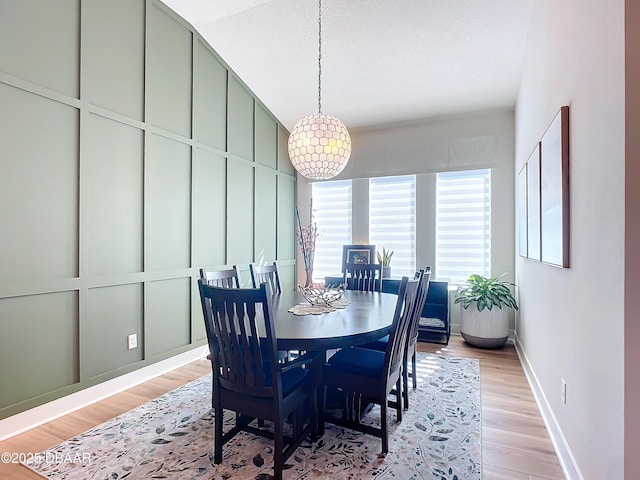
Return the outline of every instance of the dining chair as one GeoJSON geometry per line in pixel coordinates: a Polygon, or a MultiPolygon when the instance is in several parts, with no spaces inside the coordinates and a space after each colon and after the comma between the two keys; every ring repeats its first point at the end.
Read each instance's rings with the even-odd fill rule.
{"type": "Polygon", "coordinates": [[[417,345],[419,334],[419,327],[421,315],[425,304],[430,282],[431,272],[431,267],[427,266],[425,269],[420,271],[422,275],[419,282],[417,296],[415,303],[413,315],[409,328],[407,338],[405,352],[403,360],[403,396],[405,409],[409,409],[409,398],[408,379],[411,375],[413,391],[417,388],[417,366],[416,359],[417,345]],[[409,359],[411,360],[411,374],[408,369],[409,359]]]}
{"type": "Polygon", "coordinates": [[[231,269],[215,270],[208,270],[204,268],[199,268],[200,278],[203,279],[209,286],[217,286],[227,288],[239,288],[240,284],[238,271],[235,264],[231,269]]]}
{"type": "Polygon", "coordinates": [[[265,282],[256,289],[233,289],[209,286],[200,278],[199,287],[202,302],[205,306],[205,327],[211,355],[213,378],[214,440],[214,463],[222,463],[222,447],[239,432],[243,431],[274,439],[274,477],[281,480],[284,463],[308,435],[315,439],[318,425],[317,392],[319,377],[310,367],[313,362],[322,360],[318,353],[308,353],[285,364],[277,363],[277,342],[273,315],[272,292],[265,282]],[[236,412],[235,423],[227,432],[223,431],[224,409],[236,412]],[[259,419],[273,421],[273,432],[260,427],[259,419]],[[294,420],[290,435],[284,435],[285,420],[289,417],[294,420]],[[304,425],[304,412],[308,412],[308,423],[304,425]]]}
{"type": "Polygon", "coordinates": [[[387,407],[395,408],[397,421],[402,421],[402,391],[401,387],[402,363],[407,330],[417,293],[418,281],[403,277],[400,286],[391,328],[387,351],[381,351],[356,347],[344,348],[333,355],[323,366],[323,398],[326,399],[328,389],[337,389],[343,393],[343,413],[341,417],[331,416],[324,413],[324,399],[321,410],[323,420],[331,423],[378,437],[382,439],[382,453],[387,453],[389,449],[387,407]],[[361,422],[362,403],[380,404],[380,429],[361,422]],[[395,401],[388,402],[389,394],[395,394],[395,401]]]}
{"type": "Polygon", "coordinates": [[[211,270],[207,270],[204,268],[200,268],[199,272],[200,274],[200,278],[205,280],[208,285],[229,288],[240,288],[240,282],[238,270],[235,264],[231,269],[217,270],[215,271],[211,270]]]}
{"type": "MultiPolygon", "coordinates": [[[[258,265],[252,262],[249,266],[253,288],[257,288],[262,283],[268,283],[272,292],[279,294],[283,292],[282,291],[278,269],[276,261],[268,265],[258,265]]],[[[286,362],[292,357],[296,357],[300,355],[300,351],[280,351],[278,354],[280,361],[286,362]]]]}
{"type": "Polygon", "coordinates": [[[252,262],[249,266],[253,288],[257,288],[260,284],[265,282],[269,284],[273,293],[282,293],[282,291],[277,264],[275,261],[271,264],[267,265],[258,265],[252,262]]]}
{"type": "Polygon", "coordinates": [[[382,291],[381,268],[381,264],[369,263],[348,263],[344,265],[343,279],[343,283],[346,284],[348,289],[366,291],[382,291]]]}
{"type": "MultiPolygon", "coordinates": [[[[404,408],[409,409],[409,398],[408,379],[411,375],[413,389],[417,389],[417,371],[416,358],[417,344],[419,333],[419,324],[421,316],[426,300],[430,281],[431,267],[427,266],[416,273],[414,278],[418,280],[418,288],[413,312],[410,321],[405,346],[405,352],[403,358],[403,368],[402,383],[404,408]],[[408,369],[409,359],[411,360],[411,374],[408,369]]],[[[388,348],[389,335],[378,340],[362,345],[361,348],[366,348],[375,350],[384,351],[388,348]]]]}
{"type": "MultiPolygon", "coordinates": [[[[200,269],[200,278],[206,281],[207,284],[211,286],[215,286],[227,288],[240,288],[239,272],[235,264],[231,269],[227,269],[215,271],[207,270],[203,268],[200,269]]],[[[291,353],[286,351],[278,351],[278,357],[279,361],[284,362],[288,361],[291,353]]]]}

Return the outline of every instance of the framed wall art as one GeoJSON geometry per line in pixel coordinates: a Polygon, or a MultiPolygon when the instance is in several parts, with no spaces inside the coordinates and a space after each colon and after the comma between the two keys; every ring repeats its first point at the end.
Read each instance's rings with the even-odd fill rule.
{"type": "Polygon", "coordinates": [[[344,267],[346,263],[371,263],[375,262],[375,245],[343,245],[342,271],[344,272],[344,267]]]}
{"type": "Polygon", "coordinates": [[[553,120],[543,136],[540,145],[541,154],[540,167],[540,197],[541,261],[548,264],[564,268],[569,267],[569,106],[563,106],[553,120]]]}
{"type": "Polygon", "coordinates": [[[527,257],[533,260],[541,261],[540,239],[540,143],[539,141],[527,161],[527,231],[528,240],[527,257]]]}
{"type": "Polygon", "coordinates": [[[519,255],[523,257],[527,257],[528,247],[527,208],[527,163],[525,163],[520,171],[518,175],[517,194],[517,217],[518,239],[518,247],[519,255]]]}

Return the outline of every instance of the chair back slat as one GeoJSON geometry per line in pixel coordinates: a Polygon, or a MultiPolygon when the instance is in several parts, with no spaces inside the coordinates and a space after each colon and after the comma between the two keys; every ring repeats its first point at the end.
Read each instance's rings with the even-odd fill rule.
{"type": "Polygon", "coordinates": [[[381,264],[347,263],[344,265],[343,282],[347,285],[347,289],[365,291],[382,291],[381,268],[381,264]]]}
{"type": "Polygon", "coordinates": [[[407,345],[410,346],[416,343],[419,335],[419,323],[426,300],[430,281],[431,271],[431,267],[429,265],[423,270],[418,271],[415,278],[419,279],[418,290],[415,303],[413,316],[409,328],[407,339],[407,345]]]}
{"type": "Polygon", "coordinates": [[[414,313],[414,308],[420,280],[418,279],[409,280],[407,277],[403,277],[400,285],[394,318],[390,332],[389,337],[385,360],[386,370],[385,375],[389,375],[392,372],[398,371],[404,357],[405,347],[408,327],[414,313]]]}
{"type": "Polygon", "coordinates": [[[208,285],[229,288],[240,288],[240,282],[238,270],[235,264],[231,269],[218,270],[214,271],[201,268],[199,271],[201,279],[205,280],[208,285]]]}
{"type": "Polygon", "coordinates": [[[277,264],[275,261],[271,264],[267,265],[259,265],[252,263],[249,265],[253,288],[257,288],[261,283],[268,283],[273,293],[282,293],[282,291],[277,264]]]}
{"type": "Polygon", "coordinates": [[[268,284],[263,284],[257,289],[233,289],[209,286],[201,278],[199,285],[205,307],[205,324],[209,341],[218,382],[221,387],[238,393],[260,397],[273,397],[282,393],[280,376],[277,372],[276,345],[275,329],[272,319],[271,292],[268,284]]]}

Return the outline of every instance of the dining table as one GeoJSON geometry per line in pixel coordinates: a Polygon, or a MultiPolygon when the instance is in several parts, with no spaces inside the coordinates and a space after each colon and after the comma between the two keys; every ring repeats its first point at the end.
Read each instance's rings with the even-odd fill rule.
{"type": "MultiPolygon", "coordinates": [[[[388,334],[392,324],[398,296],[390,293],[350,290],[345,290],[342,298],[350,303],[346,307],[319,314],[297,315],[289,311],[295,305],[309,305],[301,291],[283,292],[272,296],[272,303],[278,350],[290,351],[322,352],[323,357],[330,350],[361,345],[374,341],[388,334]]],[[[313,362],[311,369],[320,380],[322,373],[322,362],[313,362]]],[[[325,399],[323,393],[318,391],[318,403],[322,412],[325,399]]],[[[321,437],[324,433],[324,422],[320,419],[316,433],[321,437]]]]}
{"type": "Polygon", "coordinates": [[[342,298],[350,302],[346,307],[325,313],[317,314],[297,315],[289,311],[294,305],[309,304],[300,291],[277,294],[273,296],[273,309],[278,349],[285,350],[323,351],[365,344],[376,340],[388,334],[392,323],[398,295],[387,293],[346,290],[342,298]]]}

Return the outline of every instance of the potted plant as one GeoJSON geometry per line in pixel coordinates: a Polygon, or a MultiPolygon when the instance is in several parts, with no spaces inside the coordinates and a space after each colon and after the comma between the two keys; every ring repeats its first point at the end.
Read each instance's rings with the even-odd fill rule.
{"type": "Polygon", "coordinates": [[[391,274],[390,265],[391,259],[394,253],[394,250],[387,250],[383,247],[382,253],[379,251],[376,252],[378,263],[382,266],[381,270],[381,274],[382,278],[390,278],[391,274]]]}
{"type": "Polygon", "coordinates": [[[460,325],[461,335],[468,344],[483,348],[495,348],[503,346],[508,337],[509,325],[509,309],[518,310],[518,305],[511,292],[512,283],[500,279],[504,274],[499,277],[488,278],[477,274],[472,274],[463,285],[459,287],[456,293],[455,304],[462,304],[460,325]]]}

